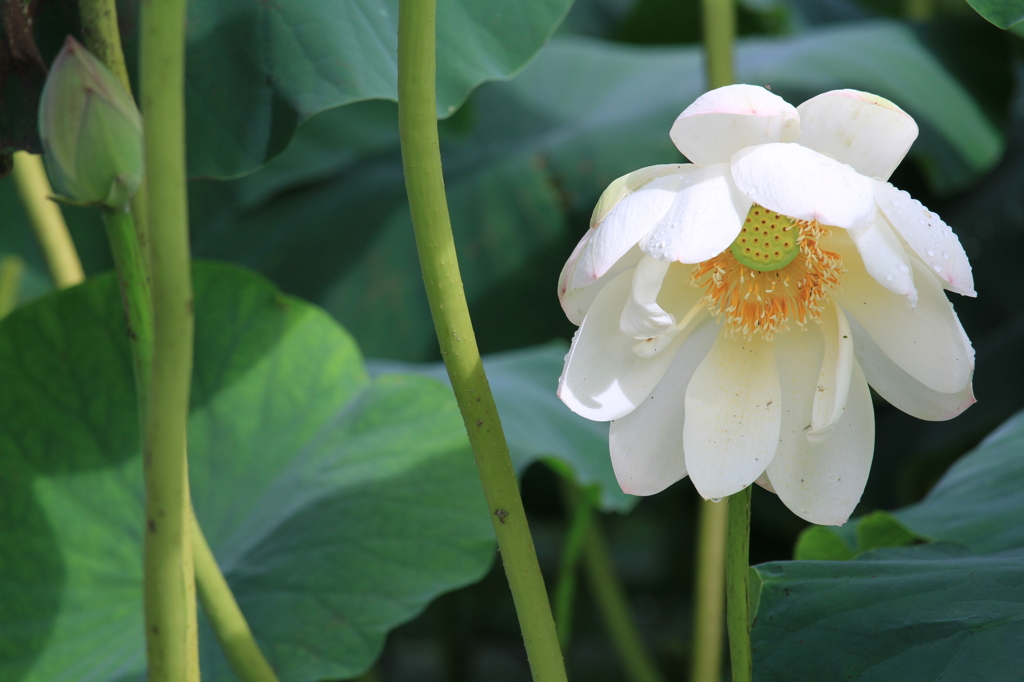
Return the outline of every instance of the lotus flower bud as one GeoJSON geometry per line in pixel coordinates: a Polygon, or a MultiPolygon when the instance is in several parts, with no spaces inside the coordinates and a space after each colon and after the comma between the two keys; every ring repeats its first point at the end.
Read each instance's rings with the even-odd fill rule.
{"type": "Polygon", "coordinates": [[[132,98],[113,73],[84,47],[69,36],[64,46],[54,62],[42,92],[39,115],[39,126],[46,163],[54,188],[72,201],[112,208],[124,208],[139,187],[143,177],[142,123],[140,114],[132,98]]]}

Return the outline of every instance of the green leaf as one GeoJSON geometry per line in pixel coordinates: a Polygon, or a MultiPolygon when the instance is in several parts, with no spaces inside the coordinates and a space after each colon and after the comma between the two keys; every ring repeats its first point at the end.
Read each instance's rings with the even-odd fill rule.
{"type": "MultiPolygon", "coordinates": [[[[621,175],[644,166],[681,160],[667,134],[675,117],[702,92],[702,56],[695,48],[642,48],[567,37],[553,41],[524,72],[511,81],[483,86],[457,116],[442,127],[446,186],[468,299],[482,349],[488,352],[541,343],[570,331],[551,289],[604,186],[621,175]]],[[[397,142],[387,128],[395,120],[391,105],[377,101],[323,113],[301,129],[295,147],[258,174],[227,184],[199,184],[193,213],[198,253],[238,261],[263,271],[289,291],[320,303],[342,321],[371,355],[407,360],[436,359],[436,342],[423,291],[407,210],[397,142]],[[366,143],[357,143],[359,131],[366,131],[366,143]],[[303,164],[311,148],[319,150],[303,164]]],[[[947,185],[962,183],[989,168],[1001,152],[1001,136],[967,92],[905,26],[891,22],[866,22],[781,39],[742,40],[736,58],[743,81],[768,84],[795,103],[830,88],[852,87],[872,91],[896,101],[916,117],[925,132],[913,152],[947,185]]]]}
{"type": "Polygon", "coordinates": [[[819,526],[812,525],[802,531],[797,541],[794,551],[794,559],[798,561],[808,561],[812,560],[827,561],[842,561],[854,558],[857,554],[856,549],[845,541],[841,534],[831,527],[819,526]]]}
{"type": "MultiPolygon", "coordinates": [[[[521,473],[536,460],[544,461],[585,489],[594,505],[606,511],[629,512],[639,498],[622,493],[611,466],[608,445],[608,425],[587,420],[571,412],[556,396],[557,384],[568,347],[563,341],[547,345],[485,356],[483,361],[501,418],[515,468],[521,473]]],[[[369,366],[371,373],[379,375],[391,372],[419,372],[448,383],[447,373],[442,362],[421,365],[371,360],[369,366]]]]}
{"type": "MultiPolygon", "coordinates": [[[[369,99],[397,99],[397,31],[398,3],[393,0],[354,0],[340,4],[331,0],[295,0],[285,3],[241,2],[237,0],[213,0],[189,3],[186,55],[186,102],[190,177],[234,177],[261,165],[285,149],[299,123],[326,109],[369,99]]],[[[571,4],[571,0],[439,0],[438,5],[438,116],[449,116],[480,83],[510,77],[531,59],[553,32],[571,4]]],[[[122,26],[137,26],[136,7],[122,11],[122,26]]],[[[137,34],[125,35],[125,54],[136,55],[137,34]]]]}
{"type": "MultiPolygon", "coordinates": [[[[446,387],[425,377],[395,375],[369,381],[352,338],[320,310],[276,291],[266,281],[233,267],[199,264],[194,270],[197,336],[189,443],[193,503],[211,545],[261,646],[284,682],[354,677],[377,656],[388,630],[418,614],[436,595],[481,578],[494,558],[493,533],[457,407],[446,387]]],[[[0,486],[0,679],[25,681],[140,679],[144,671],[141,594],[142,485],[131,365],[115,278],[107,275],[26,306],[0,322],[0,446],[6,461],[0,486]]],[[[203,680],[234,680],[205,622],[201,627],[203,680]]]]}
{"type": "Polygon", "coordinates": [[[980,15],[993,24],[1001,28],[1005,29],[1024,20],[1024,0],[968,0],[968,4],[976,10],[980,15]]]}
{"type": "Polygon", "coordinates": [[[907,546],[916,542],[919,538],[902,524],[891,514],[880,510],[862,517],[856,527],[858,548],[860,552],[864,552],[882,548],[907,546]]]}
{"type": "Polygon", "coordinates": [[[752,633],[755,679],[794,682],[817,682],[821,680],[856,680],[860,682],[934,682],[938,680],[1016,680],[1020,670],[1019,642],[1024,641],[1024,579],[1020,568],[1024,558],[1024,547],[986,556],[971,556],[962,547],[944,544],[877,550],[858,560],[838,562],[780,562],[757,566],[762,581],[757,618],[752,633]]]}

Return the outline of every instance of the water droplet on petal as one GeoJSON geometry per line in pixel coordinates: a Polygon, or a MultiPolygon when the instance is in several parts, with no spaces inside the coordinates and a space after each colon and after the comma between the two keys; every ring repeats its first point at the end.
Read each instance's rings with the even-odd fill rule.
{"type": "Polygon", "coordinates": [[[906,265],[902,263],[899,267],[900,271],[904,274],[906,274],[910,272],[910,268],[906,265]]]}
{"type": "Polygon", "coordinates": [[[894,206],[899,206],[901,203],[900,199],[896,198],[891,198],[891,204],[894,206]]]}
{"type": "Polygon", "coordinates": [[[942,255],[943,259],[948,260],[949,258],[950,257],[948,252],[944,251],[943,250],[942,255]]]}
{"type": "Polygon", "coordinates": [[[722,498],[710,498],[710,501],[714,503],[717,503],[721,502],[722,498]]]}
{"type": "Polygon", "coordinates": [[[932,267],[935,269],[934,270],[938,273],[941,273],[942,271],[942,270],[941,266],[936,265],[932,267]]]}
{"type": "Polygon", "coordinates": [[[934,257],[935,255],[935,251],[932,249],[930,248],[926,250],[926,252],[929,257],[934,257]]]}
{"type": "Polygon", "coordinates": [[[895,279],[894,275],[890,273],[886,275],[886,280],[891,282],[892,281],[895,279]]]}

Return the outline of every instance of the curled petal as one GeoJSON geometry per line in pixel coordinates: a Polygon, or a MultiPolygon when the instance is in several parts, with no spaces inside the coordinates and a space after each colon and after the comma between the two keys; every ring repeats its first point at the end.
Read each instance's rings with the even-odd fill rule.
{"type": "Polygon", "coordinates": [[[854,362],[854,346],[852,334],[846,317],[837,305],[828,305],[822,316],[823,354],[818,380],[814,390],[811,417],[811,428],[806,434],[808,439],[814,441],[827,440],[842,417],[847,403],[854,362]]]}
{"type": "Polygon", "coordinates": [[[823,224],[849,229],[868,225],[873,220],[876,209],[872,192],[872,180],[859,174],[852,168],[798,144],[779,144],[762,145],[741,150],[732,157],[732,173],[738,188],[755,202],[773,211],[801,220],[815,220],[823,224]]]}
{"type": "Polygon", "coordinates": [[[612,465],[623,492],[635,495],[651,495],[661,491],[687,475],[683,446],[684,399],[688,384],[696,368],[714,343],[718,330],[715,324],[709,322],[691,334],[676,354],[664,377],[650,395],[633,412],[611,423],[609,441],[612,465]]]}
{"type": "Polygon", "coordinates": [[[841,525],[847,520],[859,501],[867,481],[874,448],[874,415],[867,384],[858,365],[853,363],[848,400],[830,438],[812,441],[805,435],[811,424],[811,402],[807,395],[815,390],[816,374],[812,360],[823,357],[822,339],[814,334],[788,334],[777,341],[783,407],[781,437],[777,453],[768,468],[767,473],[775,492],[787,507],[802,518],[813,523],[828,525],[841,525]]]}
{"type": "Polygon", "coordinates": [[[571,410],[591,420],[606,421],[620,418],[628,414],[647,397],[664,374],[681,339],[660,354],[651,358],[641,358],[631,348],[637,341],[618,330],[621,312],[628,296],[633,272],[627,271],[619,275],[601,289],[574,338],[559,383],[558,395],[571,410]]]}
{"type": "Polygon", "coordinates": [[[913,118],[890,101],[872,94],[853,90],[836,90],[819,95],[796,107],[800,115],[801,133],[798,143],[851,166],[862,175],[883,180],[888,178],[905,156],[918,134],[918,128],[913,118]]]}
{"type": "Polygon", "coordinates": [[[697,368],[686,391],[683,442],[687,470],[698,492],[706,499],[722,498],[744,489],[759,477],[771,461],[778,446],[781,420],[781,397],[779,379],[772,343],[756,338],[748,340],[730,338],[727,333],[721,333],[710,351],[697,368]]]}
{"type": "Polygon", "coordinates": [[[878,206],[895,229],[917,255],[928,265],[934,276],[938,277],[946,289],[967,296],[976,296],[971,267],[964,250],[955,233],[938,215],[931,212],[907,193],[886,182],[874,182],[874,193],[878,206]]]}
{"type": "Polygon", "coordinates": [[[884,289],[867,273],[862,264],[850,259],[844,263],[849,271],[844,274],[843,287],[838,299],[848,316],[855,319],[885,355],[909,375],[932,390],[942,393],[956,393],[962,391],[971,379],[974,367],[974,351],[938,282],[926,272],[925,266],[912,260],[919,296],[917,307],[911,308],[907,300],[884,289]]]}
{"type": "Polygon", "coordinates": [[[868,382],[883,399],[902,411],[916,418],[929,421],[944,421],[957,416],[976,402],[971,381],[959,391],[948,393],[935,391],[912,377],[888,357],[856,321],[851,320],[855,354],[868,382]]]}
{"type": "Polygon", "coordinates": [[[762,87],[741,84],[722,87],[704,94],[679,115],[670,132],[671,138],[681,152],[691,161],[700,166],[728,162],[734,153],[745,147],[773,142],[791,142],[800,135],[800,122],[796,109],[781,98],[762,87]]]}
{"type": "Polygon", "coordinates": [[[682,166],[680,172],[654,178],[635,191],[618,201],[607,213],[603,220],[594,228],[595,234],[590,241],[589,247],[580,254],[579,266],[585,275],[595,280],[602,276],[645,235],[655,227],[672,205],[680,188],[685,185],[690,174],[698,169],[693,166],[682,166]]]}
{"type": "Polygon", "coordinates": [[[848,234],[852,238],[869,274],[880,284],[890,291],[907,298],[911,306],[916,306],[918,296],[909,259],[905,250],[882,213],[876,211],[874,220],[866,226],[848,230],[848,234]]]}
{"type": "Polygon", "coordinates": [[[740,231],[742,222],[750,208],[752,202],[738,190],[731,177],[728,164],[722,163],[689,171],[677,192],[673,202],[650,233],[640,241],[641,250],[653,257],[661,260],[695,263],[714,257],[729,247],[740,231]]]}
{"type": "Polygon", "coordinates": [[[620,318],[620,330],[625,334],[636,339],[646,339],[656,336],[674,324],[675,320],[656,302],[669,267],[670,263],[644,256],[640,261],[634,271],[630,294],[620,318]]]}
{"type": "Polygon", "coordinates": [[[595,229],[621,201],[656,178],[677,174],[690,164],[662,164],[639,169],[618,178],[607,187],[600,197],[592,213],[590,226],[595,229]]]}
{"type": "Polygon", "coordinates": [[[580,325],[601,288],[619,274],[636,266],[643,254],[638,247],[634,247],[618,260],[606,273],[595,281],[581,266],[581,257],[587,251],[596,231],[591,229],[586,232],[563,267],[558,280],[558,294],[561,305],[567,317],[573,324],[580,325]]]}

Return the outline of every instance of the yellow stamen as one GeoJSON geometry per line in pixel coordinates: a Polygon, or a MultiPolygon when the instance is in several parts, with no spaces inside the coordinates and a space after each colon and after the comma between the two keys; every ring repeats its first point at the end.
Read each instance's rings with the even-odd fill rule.
{"type": "Polygon", "coordinates": [[[787,330],[790,322],[802,327],[810,320],[819,321],[826,297],[838,288],[843,261],[838,254],[822,249],[819,242],[830,235],[830,231],[814,221],[800,221],[780,215],[780,224],[798,228],[796,239],[798,254],[785,253],[779,258],[771,257],[772,270],[754,269],[738,260],[735,247],[696,265],[691,277],[692,284],[705,290],[704,300],[713,316],[721,316],[732,334],[741,334],[745,339],[758,335],[770,341],[776,333],[787,330]]]}

